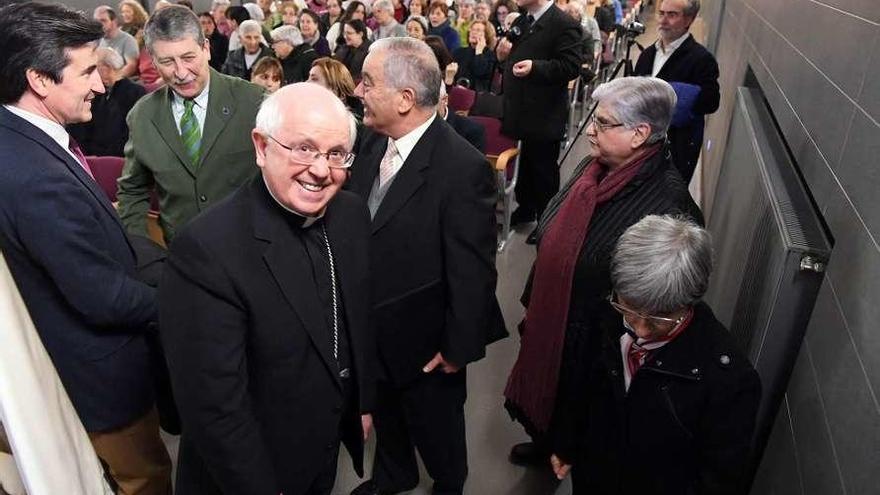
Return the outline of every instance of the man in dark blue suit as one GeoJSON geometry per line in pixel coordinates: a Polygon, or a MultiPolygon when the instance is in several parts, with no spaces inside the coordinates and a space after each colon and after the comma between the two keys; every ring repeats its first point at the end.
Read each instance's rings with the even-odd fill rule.
{"type": "Polygon", "coordinates": [[[32,319],[96,451],[124,494],[170,494],[170,462],[159,434],[145,334],[158,315],[154,289],[135,279],[135,255],[115,211],[93,178],[81,150],[63,126],[91,119],[91,100],[105,89],[96,70],[96,45],[102,34],[100,25],[67,8],[56,5],[26,3],[0,9],[0,133],[0,246],[32,319]]]}

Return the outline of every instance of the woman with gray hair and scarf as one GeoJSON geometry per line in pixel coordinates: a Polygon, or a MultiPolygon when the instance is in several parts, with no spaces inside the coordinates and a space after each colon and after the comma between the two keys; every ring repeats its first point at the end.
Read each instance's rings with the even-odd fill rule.
{"type": "Polygon", "coordinates": [[[681,217],[649,215],[626,230],[620,238],[610,260],[612,288],[601,314],[598,333],[588,341],[577,367],[573,396],[564,403],[569,421],[558,426],[558,438],[567,438],[553,447],[567,450],[569,461],[553,455],[551,461],[555,474],[562,479],[573,463],[573,494],[745,494],[748,487],[747,462],[760,395],[760,378],[727,331],[701,299],[708,286],[713,261],[710,235],[691,221],[681,217]]]}
{"type": "MultiPolygon", "coordinates": [[[[584,359],[581,352],[587,342],[598,334],[596,317],[607,305],[606,297],[611,287],[609,267],[612,250],[623,231],[649,214],[684,214],[702,223],[701,212],[690,196],[686,185],[672,163],[664,141],[676,101],[672,87],[661,79],[645,77],[626,77],[600,85],[592,95],[597,104],[587,131],[591,152],[576,168],[571,179],[550,202],[539,223],[537,256],[521,300],[526,309],[521,326],[521,347],[505,391],[506,405],[512,416],[523,425],[534,442],[514,445],[509,459],[516,464],[548,464],[557,423],[567,412],[566,400],[574,391],[570,390],[575,365],[584,359]]],[[[557,451],[563,461],[570,461],[566,451],[557,451]]]]}

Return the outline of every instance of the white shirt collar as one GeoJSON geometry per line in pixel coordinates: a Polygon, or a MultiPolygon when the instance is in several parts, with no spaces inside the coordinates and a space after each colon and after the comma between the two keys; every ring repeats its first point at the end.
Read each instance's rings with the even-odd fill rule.
{"type": "Polygon", "coordinates": [[[689,32],[685,32],[682,36],[677,39],[673,41],[665,48],[661,44],[662,39],[658,39],[655,44],[657,50],[666,55],[670,54],[676,50],[687,39],[690,34],[689,32]]]}
{"type": "Polygon", "coordinates": [[[534,17],[534,21],[537,22],[540,18],[542,16],[556,3],[552,0],[550,0],[542,7],[533,13],[529,13],[534,17]]]}
{"type": "Polygon", "coordinates": [[[4,108],[38,128],[59,144],[61,148],[70,153],[69,148],[70,136],[62,125],[54,121],[42,116],[12,105],[4,105],[4,108]]]}
{"type": "MultiPolygon", "coordinates": [[[[207,109],[208,99],[209,101],[210,79],[210,75],[208,82],[202,92],[197,96],[193,100],[195,105],[203,109],[207,109]]],[[[172,90],[168,89],[172,92],[175,104],[180,105],[182,108],[185,99],[172,90]]]]}
{"type": "Polygon", "coordinates": [[[434,120],[437,115],[436,112],[431,112],[430,117],[422,124],[412,130],[408,133],[396,140],[392,139],[397,149],[401,162],[405,162],[409,155],[428,128],[434,120]]]}

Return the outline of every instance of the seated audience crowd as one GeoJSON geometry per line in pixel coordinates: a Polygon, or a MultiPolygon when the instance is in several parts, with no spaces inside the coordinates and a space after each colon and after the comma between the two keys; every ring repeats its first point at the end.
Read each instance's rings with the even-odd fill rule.
{"type": "MultiPolygon", "coordinates": [[[[346,447],[358,476],[372,473],[351,495],[397,494],[419,485],[418,452],[438,494],[461,495],[468,472],[465,430],[466,366],[484,357],[486,345],[507,336],[496,295],[496,181],[511,177],[495,173],[485,154],[502,135],[475,116],[494,119],[503,134],[521,143],[515,223],[537,222],[528,240],[538,251],[523,293],[520,351],[504,389],[504,407],[532,438],[510,451],[516,464],[550,466],[561,480],[571,471],[575,494],[742,493],[761,382],[702,298],[712,269],[711,242],[675,151],[686,146],[691,161],[702,140],[702,113],[683,131],[672,126],[679,88],[659,61],[639,60],[645,77],[621,77],[600,84],[595,71],[620,18],[619,0],[373,0],[259,0],[235,5],[219,0],[197,15],[188,0],[158,1],[150,14],[136,0],[122,0],[117,7],[101,5],[88,16],[60,5],[26,2],[0,9],[0,139],[0,246],[39,333],[112,483],[121,494],[171,494],[171,463],[159,430],[181,434],[175,493],[329,494],[335,482],[340,445],[346,447]],[[596,105],[585,130],[590,149],[561,188],[556,163],[568,113],[568,82],[580,77],[596,105]],[[114,204],[96,188],[93,157],[123,157],[114,204]],[[498,115],[453,100],[463,93],[496,108],[498,115]],[[377,441],[373,463],[365,463],[365,442],[374,429],[377,441]],[[145,258],[159,263],[159,272],[144,273],[145,258]],[[668,370],[698,362],[682,376],[668,370]]],[[[659,0],[661,36],[651,50],[687,50],[717,72],[687,33],[699,0],[659,0]],[[685,25],[669,21],[675,8],[685,25]]],[[[698,111],[717,109],[717,83],[683,81],[701,85],[709,100],[698,111]]]]}

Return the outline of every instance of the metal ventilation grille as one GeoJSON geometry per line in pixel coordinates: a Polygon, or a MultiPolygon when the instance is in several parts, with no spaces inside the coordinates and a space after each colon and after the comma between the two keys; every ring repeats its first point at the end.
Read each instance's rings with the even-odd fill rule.
{"type": "MultiPolygon", "coordinates": [[[[730,323],[729,329],[742,349],[750,349],[755,333],[760,338],[760,321],[764,316],[765,312],[761,305],[755,303],[766,290],[765,285],[769,279],[765,277],[744,277],[737,294],[734,312],[735,317],[730,323]]],[[[756,212],[760,212],[756,217],[756,222],[747,255],[745,259],[746,263],[742,268],[744,274],[764,274],[770,272],[770,266],[775,260],[770,251],[770,243],[768,238],[773,235],[772,218],[768,202],[764,199],[754,206],[756,212]]]]}

